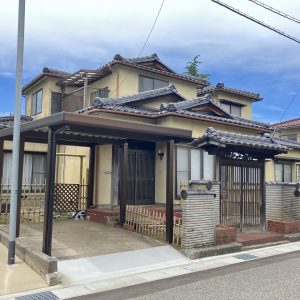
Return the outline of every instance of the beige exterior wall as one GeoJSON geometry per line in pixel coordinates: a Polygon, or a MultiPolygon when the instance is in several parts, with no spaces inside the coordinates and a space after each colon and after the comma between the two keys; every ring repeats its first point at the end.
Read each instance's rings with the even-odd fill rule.
{"type": "Polygon", "coordinates": [[[41,89],[43,90],[42,103],[42,112],[32,117],[35,119],[37,119],[50,115],[51,111],[51,93],[54,92],[61,92],[61,91],[60,87],[55,84],[59,80],[56,78],[50,77],[46,77],[33,86],[28,90],[26,94],[27,98],[26,103],[26,108],[25,113],[27,116],[31,116],[31,104],[32,96],[33,94],[41,89]]]}
{"type": "Polygon", "coordinates": [[[123,66],[118,66],[115,71],[119,73],[119,96],[123,96],[130,95],[134,94],[138,92],[139,84],[139,75],[147,76],[167,81],[171,84],[174,84],[179,93],[185,97],[191,99],[197,97],[197,89],[196,91],[197,84],[190,83],[185,81],[175,79],[153,73],[127,67],[123,66]]]}
{"type": "Polygon", "coordinates": [[[106,145],[100,145],[96,147],[96,152],[95,175],[95,183],[94,200],[96,205],[99,206],[107,205],[111,205],[111,201],[112,197],[111,195],[112,181],[112,144],[106,145]]]}
{"type": "Polygon", "coordinates": [[[241,117],[248,119],[252,119],[252,101],[246,97],[235,95],[228,93],[220,91],[213,95],[213,99],[214,103],[220,106],[220,100],[224,99],[227,100],[239,103],[244,105],[246,105],[241,108],[241,117]]]}

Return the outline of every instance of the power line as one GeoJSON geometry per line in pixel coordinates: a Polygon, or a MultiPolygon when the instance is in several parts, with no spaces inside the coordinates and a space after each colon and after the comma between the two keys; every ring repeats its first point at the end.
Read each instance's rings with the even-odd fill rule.
{"type": "Polygon", "coordinates": [[[250,1],[257,5],[258,5],[268,10],[273,12],[274,13],[279,15],[290,20],[300,24],[300,20],[290,15],[280,11],[279,10],[272,7],[262,2],[255,0],[248,0],[250,1]]]}
{"type": "MultiPolygon", "coordinates": [[[[143,52],[147,44],[154,29],[161,12],[162,8],[164,4],[165,0],[162,0],[161,4],[157,13],[156,17],[150,30],[148,35],[147,36],[146,40],[143,45],[137,56],[139,57],[143,52]]],[[[121,82],[120,82],[118,87],[120,88],[120,87],[124,82],[127,79],[128,75],[128,71],[121,82]]],[[[112,94],[116,92],[117,89],[115,89],[112,93],[112,94]]]]}
{"type": "Polygon", "coordinates": [[[294,101],[298,95],[300,91],[300,89],[299,87],[296,93],[289,103],[287,107],[283,113],[281,118],[280,121],[280,123],[283,119],[286,113],[294,101]]]}
{"type": "Polygon", "coordinates": [[[138,55],[139,57],[142,54],[148,42],[153,31],[158,19],[160,14],[165,1],[166,0],[162,0],[162,2],[155,19],[150,31],[145,42],[140,51],[138,55]]]}
{"type": "Polygon", "coordinates": [[[295,37],[291,36],[280,30],[265,23],[264,22],[257,19],[244,13],[239,10],[220,1],[216,0],[210,0],[213,2],[219,5],[224,7],[229,10],[246,18],[260,25],[277,33],[283,36],[300,44],[300,40],[295,37]]]}

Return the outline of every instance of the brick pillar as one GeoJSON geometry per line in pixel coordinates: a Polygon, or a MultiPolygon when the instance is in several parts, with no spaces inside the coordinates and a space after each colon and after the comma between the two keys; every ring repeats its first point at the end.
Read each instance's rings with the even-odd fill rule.
{"type": "Polygon", "coordinates": [[[183,251],[187,252],[194,249],[202,247],[214,245],[215,239],[215,198],[216,194],[212,191],[200,190],[184,190],[181,194],[183,199],[182,214],[182,247],[183,251]]]}

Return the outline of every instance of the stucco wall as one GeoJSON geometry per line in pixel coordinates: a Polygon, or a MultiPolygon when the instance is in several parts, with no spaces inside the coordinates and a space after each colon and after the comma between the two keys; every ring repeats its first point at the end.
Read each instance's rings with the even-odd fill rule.
{"type": "Polygon", "coordinates": [[[249,119],[252,119],[252,102],[251,100],[241,96],[235,95],[221,91],[219,91],[213,95],[213,101],[218,105],[220,105],[220,100],[224,99],[227,100],[239,103],[244,105],[241,110],[241,117],[249,119]]]}
{"type": "Polygon", "coordinates": [[[111,199],[112,171],[112,147],[111,143],[106,145],[100,145],[96,147],[95,177],[95,189],[94,198],[95,204],[99,206],[104,205],[111,205],[111,199]]]}

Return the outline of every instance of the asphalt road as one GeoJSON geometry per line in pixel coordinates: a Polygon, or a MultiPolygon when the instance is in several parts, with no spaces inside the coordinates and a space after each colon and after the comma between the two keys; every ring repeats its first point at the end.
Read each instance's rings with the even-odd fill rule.
{"type": "Polygon", "coordinates": [[[285,254],[254,260],[239,264],[184,275],[129,287],[76,298],[90,300],[99,299],[116,300],[123,299],[146,300],[191,299],[220,299],[224,300],[247,299],[300,299],[300,252],[294,252],[285,254]]]}

